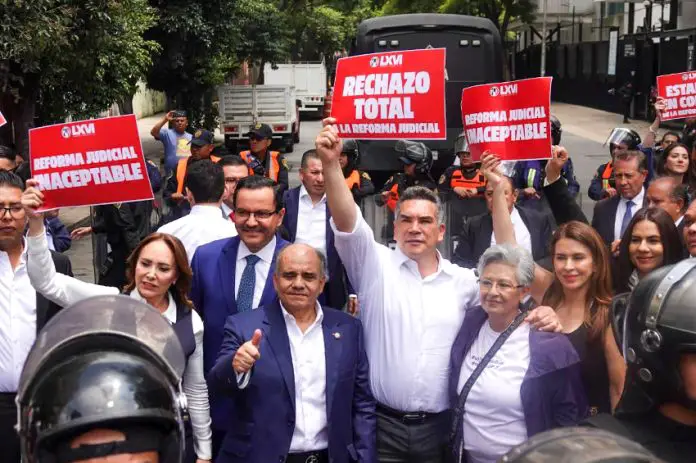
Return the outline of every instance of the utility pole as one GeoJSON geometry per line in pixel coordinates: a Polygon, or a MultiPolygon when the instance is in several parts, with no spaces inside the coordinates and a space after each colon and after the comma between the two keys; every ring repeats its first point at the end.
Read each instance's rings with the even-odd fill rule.
{"type": "Polygon", "coordinates": [[[547,25],[547,14],[548,0],[543,0],[543,15],[542,32],[541,55],[541,63],[540,76],[545,76],[546,68],[546,47],[547,25]]]}

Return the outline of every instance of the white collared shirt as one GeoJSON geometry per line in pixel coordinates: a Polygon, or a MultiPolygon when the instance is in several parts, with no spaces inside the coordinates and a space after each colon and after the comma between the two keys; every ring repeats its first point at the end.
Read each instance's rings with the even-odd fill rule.
{"type": "Polygon", "coordinates": [[[681,215],[675,222],[675,227],[679,227],[679,226],[683,220],[684,216],[685,215],[681,215]]]}
{"type": "Polygon", "coordinates": [[[230,216],[233,212],[233,210],[223,202],[221,205],[222,217],[229,221],[231,221],[230,216]]]}
{"type": "MultiPolygon", "coordinates": [[[[513,207],[511,214],[510,214],[515,236],[516,241],[518,245],[526,249],[530,254],[532,253],[531,236],[529,231],[526,225],[522,219],[517,208],[513,207]]],[[[491,246],[495,246],[496,242],[494,232],[491,235],[491,246]]]]}
{"type": "Polygon", "coordinates": [[[397,248],[393,251],[375,241],[374,234],[356,206],[357,221],[351,234],[337,231],[332,218],[331,222],[335,235],[335,246],[361,302],[361,317],[365,330],[365,341],[370,367],[370,382],[374,397],[384,405],[403,412],[440,412],[449,408],[448,385],[450,350],[464,319],[465,311],[479,303],[477,278],[472,270],[459,267],[440,256],[437,272],[424,278],[420,275],[417,263],[406,256],[397,248]]]}
{"type": "Polygon", "coordinates": [[[300,188],[299,199],[297,223],[297,229],[295,239],[295,243],[303,243],[322,251],[326,256],[326,212],[327,204],[325,195],[314,205],[312,199],[303,184],[300,188]]]}
{"type": "Polygon", "coordinates": [[[193,206],[189,214],[185,216],[166,224],[159,228],[158,232],[172,235],[181,240],[187,252],[188,259],[190,263],[198,247],[216,240],[237,236],[237,232],[234,223],[223,218],[220,208],[214,205],[204,205],[202,204],[193,206]]]}
{"type": "Polygon", "coordinates": [[[13,270],[7,253],[0,251],[0,392],[17,392],[20,375],[29,352],[36,338],[37,320],[36,293],[29,280],[26,264],[26,246],[17,267],[13,270]]]}
{"type": "Polygon", "coordinates": [[[266,283],[267,278],[270,272],[276,245],[276,238],[275,235],[268,244],[257,253],[252,253],[245,244],[244,242],[240,241],[237,257],[235,273],[235,298],[238,293],[242,275],[247,264],[246,257],[252,254],[257,255],[260,259],[255,266],[255,285],[252,308],[254,309],[258,308],[266,283]]]}
{"type": "MultiPolygon", "coordinates": [[[[621,240],[621,227],[624,216],[627,208],[627,204],[628,200],[624,198],[620,198],[615,217],[614,232],[614,240],[621,240]]],[[[637,211],[643,207],[643,203],[645,188],[643,187],[640,192],[637,196],[631,199],[633,203],[631,211],[631,217],[633,217],[637,211]]]]}
{"type": "Polygon", "coordinates": [[[317,301],[316,308],[316,319],[303,334],[295,319],[281,304],[289,340],[292,359],[295,387],[295,424],[290,447],[290,453],[296,453],[328,449],[327,415],[326,396],[326,365],[325,348],[322,323],[324,314],[320,305],[317,301]]]}

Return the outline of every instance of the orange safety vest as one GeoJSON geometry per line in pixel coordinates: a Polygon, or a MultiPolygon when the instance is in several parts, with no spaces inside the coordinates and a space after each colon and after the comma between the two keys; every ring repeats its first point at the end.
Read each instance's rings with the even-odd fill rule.
{"type": "Polygon", "coordinates": [[[357,169],[356,169],[352,171],[352,172],[345,180],[349,190],[352,190],[355,186],[359,187],[361,182],[360,177],[360,175],[357,169]]]}
{"type": "Polygon", "coordinates": [[[452,175],[450,183],[450,188],[463,187],[469,189],[475,189],[486,186],[486,180],[483,174],[481,174],[480,170],[476,170],[476,174],[471,179],[467,179],[463,174],[461,170],[457,169],[452,175]]]}
{"type": "Polygon", "coordinates": [[[395,212],[396,206],[399,198],[398,187],[398,183],[395,183],[390,190],[389,189],[390,194],[386,202],[386,206],[393,212],[395,212]]]}
{"type": "Polygon", "coordinates": [[[613,174],[613,164],[610,160],[610,162],[606,164],[604,170],[602,174],[602,188],[605,190],[609,188],[610,186],[610,180],[613,174]]]}
{"type": "MultiPolygon", "coordinates": [[[[280,153],[277,151],[270,151],[269,153],[271,157],[271,167],[266,176],[272,180],[277,183],[278,181],[280,169],[280,164],[278,160],[280,153]]],[[[251,153],[249,150],[240,152],[240,157],[249,165],[250,162],[249,157],[251,153]]],[[[249,175],[251,176],[255,175],[254,169],[249,168],[249,175]]]]}
{"type": "MultiPolygon", "coordinates": [[[[188,164],[189,158],[179,159],[177,166],[176,173],[177,184],[177,188],[176,192],[180,194],[183,193],[184,185],[188,164]]],[[[210,160],[216,164],[220,159],[219,157],[210,155],[210,160]]]]}

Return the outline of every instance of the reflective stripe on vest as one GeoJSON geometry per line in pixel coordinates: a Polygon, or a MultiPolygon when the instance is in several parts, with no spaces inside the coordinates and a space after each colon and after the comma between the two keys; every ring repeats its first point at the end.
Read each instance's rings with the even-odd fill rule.
{"type": "MultiPolygon", "coordinates": [[[[188,164],[189,158],[179,159],[176,170],[177,188],[176,193],[183,194],[184,185],[188,164]]],[[[216,163],[221,159],[216,156],[210,156],[210,160],[215,163],[216,163]]]]}
{"type": "Polygon", "coordinates": [[[476,170],[475,176],[468,180],[458,168],[452,175],[450,183],[450,188],[462,187],[470,189],[477,189],[480,187],[485,187],[486,183],[485,177],[480,173],[480,170],[476,170]]]}
{"type": "MultiPolygon", "coordinates": [[[[279,178],[280,164],[278,160],[280,153],[276,151],[270,151],[269,153],[271,157],[271,163],[270,170],[266,172],[266,176],[272,180],[277,183],[279,178]]],[[[240,152],[240,156],[249,167],[250,160],[249,157],[252,153],[248,150],[240,152]]],[[[252,168],[248,167],[250,177],[256,174],[255,173],[252,168]]],[[[260,159],[256,158],[260,163],[260,159]]],[[[265,171],[265,165],[264,168],[265,171]]]]}
{"type": "Polygon", "coordinates": [[[386,206],[393,212],[395,212],[396,207],[399,197],[398,188],[398,184],[394,184],[389,191],[391,193],[390,194],[386,202],[386,206]]]}
{"type": "Polygon", "coordinates": [[[605,166],[604,170],[602,174],[602,188],[605,190],[609,188],[610,187],[610,183],[609,182],[612,176],[613,172],[613,167],[612,162],[608,162],[605,166]]]}
{"type": "Polygon", "coordinates": [[[359,187],[361,182],[360,179],[360,175],[357,169],[356,169],[352,171],[352,172],[345,180],[349,190],[352,190],[355,186],[359,187]]]}
{"type": "Polygon", "coordinates": [[[534,181],[536,174],[536,169],[529,169],[527,175],[527,187],[531,187],[534,188],[534,181]]]}

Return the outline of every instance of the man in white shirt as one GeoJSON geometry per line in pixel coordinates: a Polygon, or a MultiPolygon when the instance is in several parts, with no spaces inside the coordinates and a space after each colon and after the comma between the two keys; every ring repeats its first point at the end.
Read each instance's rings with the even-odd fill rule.
{"type": "Polygon", "coordinates": [[[283,224],[289,235],[289,241],[296,243],[305,243],[324,253],[328,261],[328,280],[324,291],[320,297],[321,302],[340,309],[346,304],[347,296],[349,291],[344,269],[339,258],[334,245],[334,235],[329,223],[330,213],[327,208],[322,162],[315,150],[309,150],[303,154],[299,174],[302,184],[298,187],[288,190],[284,194],[284,203],[286,211],[283,224]]]}
{"type": "Polygon", "coordinates": [[[240,156],[234,155],[222,156],[218,164],[223,168],[225,184],[225,191],[223,195],[221,207],[223,216],[234,223],[234,213],[233,198],[238,182],[249,175],[249,170],[247,164],[240,156]]]}
{"type": "MultiPolygon", "coordinates": [[[[285,213],[274,182],[266,177],[250,176],[239,181],[233,197],[235,220],[238,236],[211,242],[198,248],[191,263],[193,277],[190,297],[198,312],[202,315],[204,326],[204,370],[206,375],[213,366],[223,340],[223,328],[227,317],[238,312],[246,312],[273,302],[277,296],[272,282],[273,270],[278,252],[289,243],[276,235],[285,213]]],[[[234,413],[230,399],[223,394],[210,394],[213,435],[213,452],[214,458],[234,413]]]]}
{"type": "Polygon", "coordinates": [[[620,239],[635,213],[644,206],[645,190],[643,186],[648,172],[646,155],[636,150],[617,154],[613,162],[613,171],[618,195],[599,201],[595,204],[592,222],[593,226],[608,246],[620,239]]]}
{"type": "Polygon", "coordinates": [[[186,183],[186,198],[192,206],[190,214],[162,226],[157,232],[170,234],[181,240],[186,250],[190,263],[199,246],[217,240],[237,236],[237,232],[234,223],[222,217],[220,213],[222,198],[225,189],[223,168],[210,160],[203,160],[192,164],[187,170],[186,183]]]}
{"type": "MultiPolygon", "coordinates": [[[[448,384],[450,351],[467,309],[479,304],[478,283],[473,270],[460,268],[442,257],[436,247],[444,237],[443,209],[436,194],[426,188],[414,187],[407,189],[400,198],[395,212],[394,235],[398,247],[393,251],[375,241],[373,232],[361,215],[344,180],[340,165],[341,141],[333,125],[336,121],[330,118],[316,140],[317,151],[323,162],[328,204],[332,214],[331,222],[335,235],[335,246],[361,302],[367,353],[370,364],[370,384],[377,403],[377,446],[379,461],[400,462],[439,463],[444,461],[450,422],[448,384]]],[[[552,310],[543,308],[531,312],[529,320],[537,326],[558,329],[558,321],[552,310]]]]}
{"type": "Polygon", "coordinates": [[[363,343],[363,331],[360,321],[340,311],[321,305],[317,300],[325,285],[326,259],[318,250],[304,244],[295,244],[284,248],[279,254],[273,282],[280,300],[256,311],[230,316],[226,321],[224,342],[216,363],[209,376],[210,387],[235,397],[235,413],[216,463],[244,461],[248,463],[264,463],[280,461],[288,463],[346,463],[351,462],[376,463],[375,434],[375,403],[369,388],[367,357],[363,343]],[[244,435],[246,429],[264,430],[244,435]]]}

